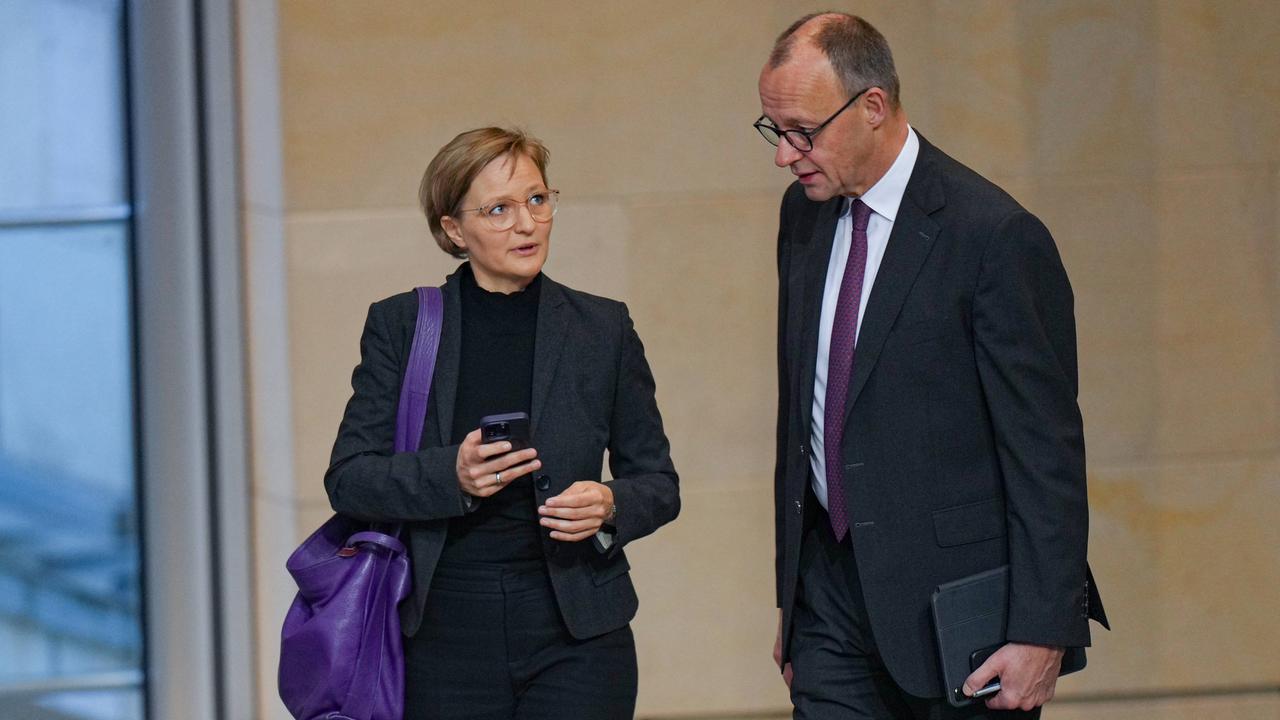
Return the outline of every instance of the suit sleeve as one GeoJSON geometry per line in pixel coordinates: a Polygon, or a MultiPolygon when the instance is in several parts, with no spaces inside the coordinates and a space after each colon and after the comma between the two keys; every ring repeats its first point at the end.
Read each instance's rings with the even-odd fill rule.
{"type": "Polygon", "coordinates": [[[786,345],[786,319],[788,315],[788,295],[789,255],[785,245],[788,232],[786,195],[780,207],[777,246],[778,293],[777,304],[777,389],[778,401],[776,419],[776,438],[774,480],[775,530],[775,587],[777,608],[783,605],[784,544],[785,538],[786,488],[785,478],[788,449],[790,394],[788,355],[786,345]]]}
{"type": "Polygon", "coordinates": [[[346,407],[324,480],[331,505],[335,511],[361,520],[383,522],[422,521],[453,517],[464,513],[464,498],[456,477],[455,466],[458,446],[426,448],[413,452],[394,453],[394,436],[401,381],[402,364],[400,354],[388,328],[388,304],[380,303],[371,306],[360,343],[361,359],[352,376],[353,393],[346,407]]]}
{"type": "Polygon", "coordinates": [[[995,433],[997,455],[1005,488],[1011,587],[1007,636],[1010,641],[1059,646],[1083,646],[1089,643],[1088,625],[1083,613],[1088,525],[1083,427],[1077,400],[1077,361],[1072,289],[1052,238],[1038,218],[1020,210],[1000,223],[985,253],[974,298],[974,337],[978,369],[995,433]]]}
{"type": "Polygon", "coordinates": [[[655,398],[655,383],[644,353],[644,348],[624,305],[620,314],[621,339],[608,449],[610,470],[614,479],[610,484],[618,510],[615,539],[608,552],[615,555],[624,544],[654,532],[658,527],[675,519],[680,509],[678,478],[670,456],[670,449],[655,398]]]}

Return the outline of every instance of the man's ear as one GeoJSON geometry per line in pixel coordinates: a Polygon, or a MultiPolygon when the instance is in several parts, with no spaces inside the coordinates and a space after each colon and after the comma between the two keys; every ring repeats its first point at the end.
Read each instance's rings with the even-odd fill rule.
{"type": "Polygon", "coordinates": [[[462,235],[460,226],[455,219],[450,216],[441,216],[441,226],[445,233],[456,246],[466,251],[466,245],[462,235]]]}
{"type": "Polygon", "coordinates": [[[887,120],[890,110],[890,102],[884,90],[878,87],[873,87],[866,92],[863,101],[864,113],[867,120],[873,127],[878,127],[887,120]]]}

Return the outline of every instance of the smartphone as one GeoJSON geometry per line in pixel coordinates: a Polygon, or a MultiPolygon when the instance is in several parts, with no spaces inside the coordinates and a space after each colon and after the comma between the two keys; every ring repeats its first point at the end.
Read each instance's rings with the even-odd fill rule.
{"type": "Polygon", "coordinates": [[[517,412],[485,416],[480,419],[481,434],[481,443],[486,444],[502,441],[507,441],[511,443],[512,451],[528,448],[531,444],[530,437],[529,415],[524,412],[517,412]]]}
{"type": "MultiPolygon", "coordinates": [[[[984,663],[994,652],[1004,645],[999,644],[980,649],[972,653],[970,657],[970,670],[974,671],[984,663]]],[[[973,701],[997,694],[1002,688],[1000,677],[995,677],[985,686],[975,691],[972,697],[973,701]]],[[[957,699],[968,700],[961,691],[957,690],[957,699]]]]}

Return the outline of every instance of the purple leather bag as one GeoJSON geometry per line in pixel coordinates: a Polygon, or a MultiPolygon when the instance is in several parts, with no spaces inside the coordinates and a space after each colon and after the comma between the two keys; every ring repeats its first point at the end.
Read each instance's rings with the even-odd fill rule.
{"type": "MultiPolygon", "coordinates": [[[[407,550],[399,538],[401,525],[374,526],[335,514],[294,551],[285,565],[299,588],[283,624],[278,680],[279,694],[296,720],[402,720],[404,704],[404,665],[398,606],[411,589],[407,550]]],[[[394,452],[416,452],[420,441],[439,342],[443,315],[443,301],[440,289],[419,287],[417,324],[399,400],[394,452]]]]}

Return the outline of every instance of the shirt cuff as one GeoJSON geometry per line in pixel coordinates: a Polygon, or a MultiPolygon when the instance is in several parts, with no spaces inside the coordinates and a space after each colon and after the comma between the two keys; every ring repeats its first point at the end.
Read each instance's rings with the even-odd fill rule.
{"type": "Polygon", "coordinates": [[[593,536],[593,544],[597,551],[603,554],[608,552],[614,545],[616,538],[616,529],[608,526],[604,526],[593,536]]]}

